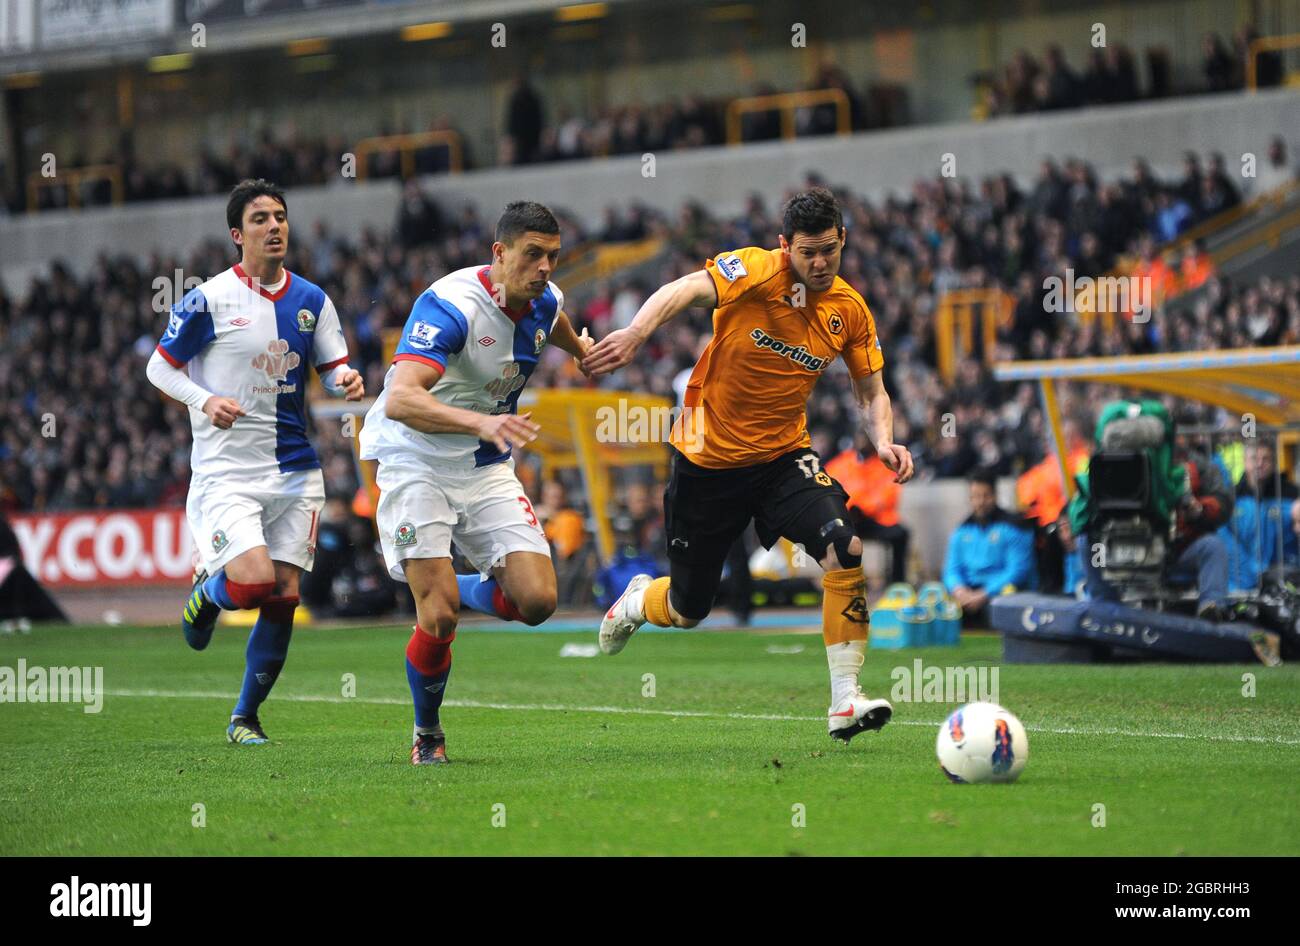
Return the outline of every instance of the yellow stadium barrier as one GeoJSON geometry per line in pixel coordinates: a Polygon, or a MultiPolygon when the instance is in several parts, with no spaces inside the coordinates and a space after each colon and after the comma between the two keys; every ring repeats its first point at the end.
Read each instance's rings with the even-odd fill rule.
{"type": "Polygon", "coordinates": [[[1289,49],[1300,48],[1300,34],[1289,34],[1275,37],[1263,37],[1253,40],[1249,45],[1245,63],[1246,71],[1246,88],[1252,92],[1257,89],[1257,58],[1260,53],[1272,51],[1284,51],[1289,49]]]}
{"type": "Polygon", "coordinates": [[[743,116],[749,113],[779,110],[781,114],[782,138],[792,140],[795,136],[795,112],[798,108],[829,104],[836,106],[837,133],[842,135],[851,133],[851,114],[849,101],[843,90],[833,88],[829,89],[783,93],[734,99],[727,105],[725,118],[726,124],[727,144],[732,145],[742,144],[741,125],[743,116]]]}
{"type": "Polygon", "coordinates": [[[962,289],[946,293],[940,298],[936,312],[936,349],[939,373],[946,383],[951,383],[955,377],[958,345],[964,355],[974,351],[975,327],[978,316],[984,362],[990,365],[994,362],[997,328],[1010,325],[1014,313],[1015,301],[1013,296],[999,289],[962,289]]]}
{"type": "Polygon", "coordinates": [[[450,173],[460,173],[463,169],[463,148],[461,136],[455,130],[437,130],[428,132],[371,137],[363,139],[354,146],[354,153],[357,159],[357,177],[365,180],[369,172],[369,160],[372,155],[396,151],[399,155],[402,179],[411,177],[414,173],[416,151],[427,147],[444,146],[448,149],[450,173]]]}
{"type": "Polygon", "coordinates": [[[81,207],[81,187],[86,181],[107,180],[111,188],[111,202],[115,205],[123,203],[124,197],[123,177],[120,167],[114,164],[102,164],[63,170],[54,177],[46,177],[39,172],[29,174],[27,180],[28,213],[38,213],[39,192],[44,188],[64,186],[67,191],[69,208],[77,209],[81,207]]]}

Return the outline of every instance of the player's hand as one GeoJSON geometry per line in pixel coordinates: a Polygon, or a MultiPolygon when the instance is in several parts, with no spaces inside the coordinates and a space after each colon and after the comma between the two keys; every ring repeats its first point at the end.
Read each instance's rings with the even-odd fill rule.
{"type": "Polygon", "coordinates": [[[630,363],[641,346],[644,340],[628,327],[610,333],[594,345],[583,361],[584,370],[591,376],[597,377],[614,372],[630,363]]]}
{"type": "Polygon", "coordinates": [[[913,460],[907,448],[897,444],[882,444],[877,451],[878,456],[888,469],[896,474],[894,482],[899,484],[904,483],[911,479],[914,473],[913,460]]]}
{"type": "Polygon", "coordinates": [[[574,359],[577,366],[587,378],[592,378],[591,372],[585,365],[584,361],[596,344],[595,340],[591,338],[585,326],[578,338],[578,343],[580,348],[581,354],[574,359]]]}
{"type": "Polygon", "coordinates": [[[346,401],[360,401],[364,396],[364,383],[361,373],[355,369],[351,369],[339,379],[339,386],[344,390],[346,401]]]}
{"type": "Polygon", "coordinates": [[[510,414],[485,415],[479,425],[478,435],[481,440],[495,444],[498,450],[504,452],[514,445],[524,445],[534,440],[540,430],[540,426],[531,421],[531,413],[522,415],[510,414]]]}
{"type": "Polygon", "coordinates": [[[237,418],[247,414],[234,399],[213,395],[203,405],[202,412],[209,417],[214,426],[220,429],[230,429],[237,418]]]}

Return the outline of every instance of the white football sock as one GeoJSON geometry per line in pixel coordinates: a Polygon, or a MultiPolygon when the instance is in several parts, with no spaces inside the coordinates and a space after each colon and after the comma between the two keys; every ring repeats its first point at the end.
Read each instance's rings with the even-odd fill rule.
{"type": "Polygon", "coordinates": [[[856,695],[858,688],[858,675],[864,663],[867,643],[864,639],[828,645],[826,649],[831,682],[832,707],[841,700],[856,695]]]}

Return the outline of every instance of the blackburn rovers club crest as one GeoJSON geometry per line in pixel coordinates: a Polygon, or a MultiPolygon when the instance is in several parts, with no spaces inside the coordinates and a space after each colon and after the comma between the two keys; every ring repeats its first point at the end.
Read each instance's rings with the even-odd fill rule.
{"type": "Polygon", "coordinates": [[[547,339],[546,333],[540,328],[538,328],[535,334],[535,354],[539,354],[546,343],[547,339]]]}
{"type": "Polygon", "coordinates": [[[300,309],[297,314],[297,322],[299,331],[303,333],[313,333],[316,326],[316,317],[312,312],[307,309],[300,309]]]}
{"type": "Polygon", "coordinates": [[[839,335],[843,327],[843,322],[841,318],[838,314],[831,314],[827,323],[829,331],[834,335],[839,335]]]}
{"type": "Polygon", "coordinates": [[[416,529],[410,521],[399,524],[394,533],[394,543],[396,547],[408,547],[412,545],[416,542],[416,529]]]}
{"type": "Polygon", "coordinates": [[[214,552],[220,553],[229,543],[227,536],[223,531],[218,530],[213,533],[211,541],[214,552]]]}

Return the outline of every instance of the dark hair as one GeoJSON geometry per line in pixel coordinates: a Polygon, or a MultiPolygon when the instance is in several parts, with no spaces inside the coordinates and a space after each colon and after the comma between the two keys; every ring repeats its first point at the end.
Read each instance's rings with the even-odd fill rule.
{"type": "Polygon", "coordinates": [[[968,480],[970,484],[980,483],[986,485],[996,493],[996,475],[993,470],[985,467],[974,469],[969,475],[968,480]]]}
{"type": "Polygon", "coordinates": [[[287,202],[283,191],[278,185],[261,178],[255,179],[245,179],[235,186],[229,197],[226,212],[229,229],[241,229],[244,210],[248,204],[260,196],[268,196],[279,202],[287,210],[287,202]]]}
{"type": "Polygon", "coordinates": [[[514,240],[526,232],[535,232],[552,235],[558,235],[560,231],[559,225],[553,213],[543,204],[533,201],[516,201],[508,204],[497,223],[495,231],[495,240],[509,245],[513,244],[514,240]]]}
{"type": "Polygon", "coordinates": [[[832,227],[838,232],[843,226],[843,217],[835,197],[828,188],[814,187],[807,191],[796,195],[787,202],[783,210],[783,224],[782,233],[787,241],[791,241],[796,233],[819,234],[832,227]]]}

